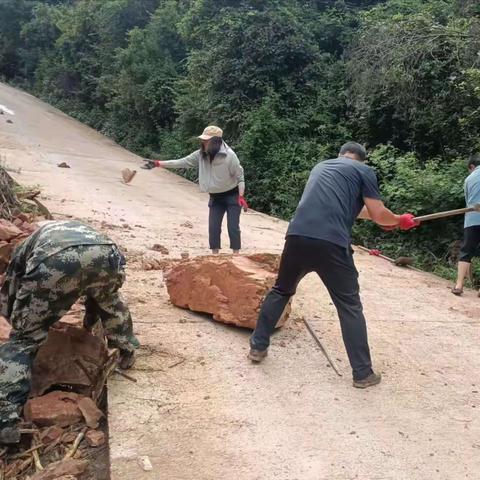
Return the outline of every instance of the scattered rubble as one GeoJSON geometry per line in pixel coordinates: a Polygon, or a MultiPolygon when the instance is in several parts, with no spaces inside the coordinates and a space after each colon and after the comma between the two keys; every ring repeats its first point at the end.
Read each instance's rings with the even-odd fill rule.
{"type": "Polygon", "coordinates": [[[82,397],[74,392],[54,391],[40,397],[30,398],[25,405],[24,410],[24,414],[25,420],[33,423],[38,426],[48,426],[57,425],[61,427],[65,427],[76,424],[81,421],[83,417],[82,413],[78,407],[78,400],[82,397]]]}
{"type": "Polygon", "coordinates": [[[30,478],[33,480],[58,480],[67,476],[76,478],[86,470],[88,463],[86,460],[70,459],[65,459],[60,461],[49,464],[43,471],[38,472],[30,478]]]}
{"type": "Polygon", "coordinates": [[[159,259],[147,257],[142,259],[142,269],[147,271],[154,270],[159,270],[163,271],[164,270],[170,265],[171,261],[164,259],[159,259]]]}
{"type": "Polygon", "coordinates": [[[22,241],[37,229],[38,225],[31,222],[32,219],[25,220],[25,216],[22,214],[16,217],[11,221],[0,218],[0,274],[4,273],[7,267],[14,249],[16,245],[22,241]]]}
{"type": "Polygon", "coordinates": [[[57,441],[57,440],[62,439],[61,438],[63,434],[63,430],[60,426],[56,425],[52,425],[54,426],[49,427],[41,432],[40,435],[40,440],[42,444],[47,445],[57,441]]]}
{"type": "Polygon", "coordinates": [[[169,255],[169,250],[164,246],[160,244],[154,244],[151,248],[151,250],[159,252],[162,254],[167,255],[169,255]]]}
{"type": "MultiPolygon", "coordinates": [[[[272,287],[276,277],[276,266],[278,262],[278,256],[270,254],[258,254],[247,256],[240,255],[234,256],[212,256],[198,257],[180,262],[173,266],[165,272],[166,283],[170,299],[174,305],[195,311],[211,314],[216,321],[248,328],[255,328],[259,308],[267,291],[272,287]]],[[[283,326],[290,312],[289,304],[277,326],[283,326]]]]}
{"type": "Polygon", "coordinates": [[[87,397],[83,397],[78,400],[77,405],[83,416],[86,424],[89,428],[94,429],[98,428],[100,419],[103,417],[103,413],[98,409],[95,403],[91,398],[87,397]]]}
{"type": "Polygon", "coordinates": [[[105,434],[103,431],[95,430],[88,430],[85,436],[85,439],[89,446],[94,447],[98,447],[104,444],[106,440],[105,434]]]}

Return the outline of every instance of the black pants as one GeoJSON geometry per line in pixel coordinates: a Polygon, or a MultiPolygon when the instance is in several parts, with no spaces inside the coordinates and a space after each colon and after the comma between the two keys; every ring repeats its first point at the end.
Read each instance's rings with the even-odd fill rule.
{"type": "Polygon", "coordinates": [[[295,293],[299,282],[307,273],[316,272],[325,285],[337,310],[340,321],[343,339],[355,381],[365,378],[372,372],[366,325],[359,293],[358,274],[350,252],[346,249],[327,241],[297,236],[289,236],[286,241],[279,269],[278,277],[275,285],[265,298],[259,316],[256,328],[250,340],[252,348],[263,350],[269,347],[270,337],[289,300],[295,293]]]}
{"type": "Polygon", "coordinates": [[[240,219],[241,208],[238,204],[238,188],[228,192],[217,194],[210,194],[209,209],[209,245],[212,250],[221,248],[221,238],[222,224],[225,213],[227,214],[227,225],[230,242],[230,248],[234,250],[241,250],[241,244],[240,219]]]}
{"type": "Polygon", "coordinates": [[[476,225],[477,226],[466,227],[464,230],[464,237],[459,256],[459,261],[471,263],[472,258],[477,254],[478,248],[480,244],[480,226],[476,225]]]}

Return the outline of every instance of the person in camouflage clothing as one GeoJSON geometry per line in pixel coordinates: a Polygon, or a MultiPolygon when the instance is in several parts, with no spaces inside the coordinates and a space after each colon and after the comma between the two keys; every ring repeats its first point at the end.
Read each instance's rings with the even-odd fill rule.
{"type": "Polygon", "coordinates": [[[75,302],[82,296],[86,296],[84,326],[89,329],[101,318],[109,346],[120,349],[120,368],[130,368],[134,361],[134,350],[140,345],[133,334],[131,315],[119,292],[125,278],[124,268],[125,259],[112,240],[78,221],[54,221],[46,224],[34,233],[17,248],[7,269],[4,283],[0,291],[0,312],[12,326],[9,341],[0,346],[0,443],[17,443],[21,437],[17,425],[21,409],[27,399],[31,384],[31,365],[40,346],[47,336],[49,328],[66,314],[75,302]]]}

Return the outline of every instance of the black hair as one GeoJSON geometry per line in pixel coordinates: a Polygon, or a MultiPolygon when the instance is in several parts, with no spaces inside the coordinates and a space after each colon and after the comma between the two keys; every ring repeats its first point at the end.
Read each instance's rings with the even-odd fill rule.
{"type": "Polygon", "coordinates": [[[222,137],[214,136],[209,140],[206,150],[205,149],[206,153],[209,157],[210,161],[214,161],[213,160],[220,150],[222,146],[223,142],[223,141],[222,137]]]}
{"type": "Polygon", "coordinates": [[[467,163],[467,167],[473,166],[475,167],[480,166],[480,154],[474,154],[470,156],[467,163]]]}
{"type": "Polygon", "coordinates": [[[339,155],[343,155],[347,153],[348,152],[356,155],[361,162],[365,161],[366,157],[366,151],[365,147],[358,143],[351,141],[346,143],[342,146],[340,150],[339,155]]]}

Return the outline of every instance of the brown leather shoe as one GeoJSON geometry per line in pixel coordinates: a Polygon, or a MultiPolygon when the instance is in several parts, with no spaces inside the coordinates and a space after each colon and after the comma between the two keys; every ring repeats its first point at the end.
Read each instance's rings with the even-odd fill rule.
{"type": "Polygon", "coordinates": [[[263,360],[268,354],[268,349],[264,350],[259,350],[251,348],[248,357],[253,363],[261,363],[263,360]]]}
{"type": "Polygon", "coordinates": [[[369,387],[374,386],[380,383],[382,378],[380,374],[377,374],[373,372],[369,376],[364,379],[360,380],[353,380],[353,385],[355,388],[359,388],[364,389],[369,387]]]}

